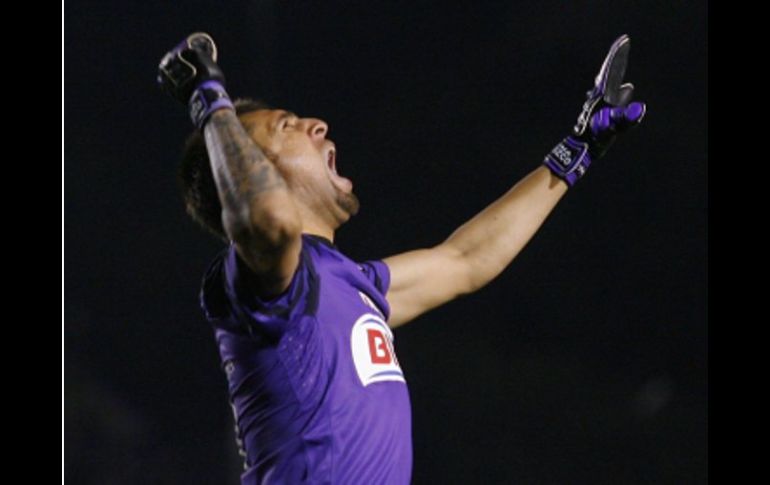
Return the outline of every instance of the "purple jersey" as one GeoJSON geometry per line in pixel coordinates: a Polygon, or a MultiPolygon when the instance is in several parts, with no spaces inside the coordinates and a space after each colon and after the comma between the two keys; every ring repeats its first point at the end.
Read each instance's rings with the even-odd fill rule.
{"type": "Polygon", "coordinates": [[[204,312],[213,325],[237,423],[237,433],[247,461],[241,483],[284,484],[306,483],[361,484],[409,484],[412,464],[411,415],[407,385],[393,349],[393,336],[386,323],[390,309],[385,297],[389,284],[389,270],[381,260],[357,264],[339,252],[331,242],[318,236],[303,235],[299,265],[286,292],[270,300],[260,299],[254,289],[254,274],[237,255],[233,245],[218,255],[204,277],[200,299],[204,312]]]}

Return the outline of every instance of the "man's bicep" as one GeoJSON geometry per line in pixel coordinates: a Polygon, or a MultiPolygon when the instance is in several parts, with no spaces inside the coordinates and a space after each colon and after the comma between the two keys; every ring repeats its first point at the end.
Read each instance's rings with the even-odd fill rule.
{"type": "Polygon", "coordinates": [[[423,313],[470,291],[470,272],[466,262],[458,251],[446,245],[440,245],[433,248],[410,251],[383,259],[390,271],[390,286],[386,296],[391,309],[389,326],[396,327],[410,321],[423,313]]]}
{"type": "Polygon", "coordinates": [[[260,275],[256,274],[239,255],[235,244],[232,244],[222,256],[219,264],[207,273],[204,282],[204,288],[207,295],[226,300],[223,310],[243,324],[258,332],[276,336],[281,335],[288,324],[297,321],[297,316],[305,312],[308,302],[316,301],[319,287],[311,251],[300,250],[299,260],[287,287],[280,294],[267,296],[263,295],[258,287],[260,275]]]}
{"type": "Polygon", "coordinates": [[[251,244],[240,242],[235,242],[235,248],[240,258],[245,264],[252,274],[252,280],[256,293],[261,297],[271,297],[279,294],[287,289],[298,266],[302,242],[299,236],[288,241],[286,245],[272,249],[260,248],[255,244],[251,244]]]}

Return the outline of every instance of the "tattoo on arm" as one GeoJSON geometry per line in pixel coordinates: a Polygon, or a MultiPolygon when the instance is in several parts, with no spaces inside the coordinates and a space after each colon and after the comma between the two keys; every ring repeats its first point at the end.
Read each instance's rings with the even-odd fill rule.
{"type": "Polygon", "coordinates": [[[223,208],[233,214],[242,214],[245,209],[251,209],[260,195],[270,191],[286,188],[286,182],[264,152],[253,141],[246,132],[234,112],[227,110],[221,110],[214,113],[204,130],[205,138],[213,171],[223,208]]]}

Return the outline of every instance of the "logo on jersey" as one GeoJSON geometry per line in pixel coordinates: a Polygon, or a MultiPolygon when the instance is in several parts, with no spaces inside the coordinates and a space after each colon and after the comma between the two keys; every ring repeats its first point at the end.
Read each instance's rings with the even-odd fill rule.
{"type": "Polygon", "coordinates": [[[363,386],[382,381],[396,381],[405,382],[404,376],[397,359],[393,347],[393,335],[390,329],[380,316],[372,314],[364,314],[354,323],[351,334],[351,346],[355,367],[359,378],[363,386]]]}

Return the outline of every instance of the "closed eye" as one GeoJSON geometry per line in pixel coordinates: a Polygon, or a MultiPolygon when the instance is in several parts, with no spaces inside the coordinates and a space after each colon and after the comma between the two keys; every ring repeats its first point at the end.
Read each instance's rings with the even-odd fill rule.
{"type": "Polygon", "coordinates": [[[286,118],[281,122],[280,129],[282,130],[291,129],[295,128],[296,124],[296,118],[286,118]]]}
{"type": "Polygon", "coordinates": [[[297,117],[294,113],[290,112],[283,112],[278,119],[273,124],[275,130],[282,131],[287,129],[292,128],[296,125],[297,117]]]}

